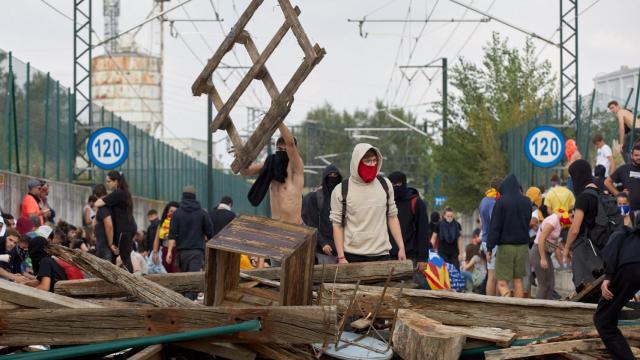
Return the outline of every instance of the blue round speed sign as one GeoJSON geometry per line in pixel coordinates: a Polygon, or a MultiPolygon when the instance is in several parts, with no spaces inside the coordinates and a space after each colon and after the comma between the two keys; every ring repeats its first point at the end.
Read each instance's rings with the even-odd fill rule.
{"type": "Polygon", "coordinates": [[[563,135],[555,128],[548,126],[539,126],[528,133],[524,145],[524,150],[528,159],[536,166],[546,168],[554,166],[560,162],[565,152],[565,143],[563,135]]]}
{"type": "Polygon", "coordinates": [[[90,138],[87,145],[87,152],[92,162],[100,168],[107,170],[113,169],[121,165],[127,158],[129,149],[128,142],[125,136],[117,129],[109,127],[105,127],[98,130],[93,133],[90,138]]]}

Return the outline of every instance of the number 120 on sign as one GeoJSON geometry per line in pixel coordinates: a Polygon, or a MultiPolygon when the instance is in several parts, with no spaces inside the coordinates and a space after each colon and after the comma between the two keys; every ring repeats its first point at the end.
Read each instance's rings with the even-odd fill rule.
{"type": "Polygon", "coordinates": [[[527,157],[534,165],[545,168],[554,166],[563,158],[565,144],[563,136],[558,130],[549,126],[541,126],[532,130],[527,137],[524,146],[524,150],[527,157]]]}
{"type": "Polygon", "coordinates": [[[91,161],[97,166],[103,169],[112,169],[118,167],[126,160],[128,153],[128,143],[126,138],[119,130],[112,128],[101,128],[92,134],[87,145],[87,151],[89,154],[91,161]]]}

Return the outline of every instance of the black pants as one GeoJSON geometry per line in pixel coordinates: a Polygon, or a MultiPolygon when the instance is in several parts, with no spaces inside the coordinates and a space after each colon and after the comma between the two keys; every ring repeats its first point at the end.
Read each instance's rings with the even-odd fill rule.
{"type": "MultiPolygon", "coordinates": [[[[181,249],[176,252],[178,257],[177,261],[181,272],[197,272],[202,271],[204,263],[204,251],[197,249],[181,249]]],[[[196,300],[198,293],[196,292],[188,292],[184,295],[191,300],[196,300]]]]}
{"type": "Polygon", "coordinates": [[[613,359],[619,360],[634,359],[633,354],[625,338],[617,326],[618,318],[620,311],[627,303],[640,289],[640,263],[626,264],[621,268],[616,270],[616,274],[610,285],[609,289],[614,295],[613,300],[600,299],[598,306],[594,315],[594,324],[602,340],[613,359]]]}
{"type": "Polygon", "coordinates": [[[131,253],[133,249],[133,234],[128,232],[119,233],[117,245],[121,259],[123,264],[127,270],[131,273],[135,272],[134,271],[131,259],[131,253]]]}
{"type": "Polygon", "coordinates": [[[390,255],[372,256],[359,255],[355,254],[345,253],[345,257],[348,262],[350,263],[365,262],[384,261],[391,260],[390,255]]]}

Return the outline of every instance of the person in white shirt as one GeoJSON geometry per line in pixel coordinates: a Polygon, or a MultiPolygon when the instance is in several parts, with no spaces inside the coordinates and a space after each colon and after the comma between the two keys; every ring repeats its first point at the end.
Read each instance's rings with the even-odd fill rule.
{"type": "Polygon", "coordinates": [[[615,163],[612,154],[612,149],[605,143],[601,134],[597,134],[593,136],[592,142],[596,146],[597,150],[596,166],[598,165],[602,165],[606,168],[605,178],[615,171],[615,163]]]}

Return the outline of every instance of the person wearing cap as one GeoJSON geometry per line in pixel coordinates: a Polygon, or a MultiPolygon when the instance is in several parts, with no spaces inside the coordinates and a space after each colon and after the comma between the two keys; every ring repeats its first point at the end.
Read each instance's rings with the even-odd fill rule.
{"type": "Polygon", "coordinates": [[[28,192],[23,199],[21,206],[21,217],[27,218],[27,219],[31,216],[39,216],[41,223],[44,223],[45,216],[49,215],[50,210],[46,208],[42,209],[40,205],[41,203],[40,195],[41,185],[41,181],[36,179],[32,179],[27,182],[28,192]]]}

